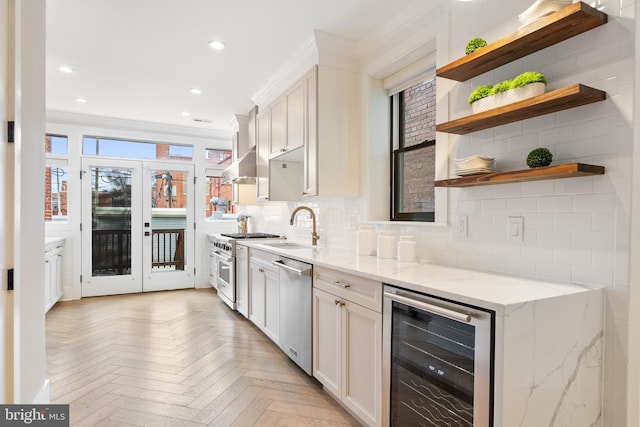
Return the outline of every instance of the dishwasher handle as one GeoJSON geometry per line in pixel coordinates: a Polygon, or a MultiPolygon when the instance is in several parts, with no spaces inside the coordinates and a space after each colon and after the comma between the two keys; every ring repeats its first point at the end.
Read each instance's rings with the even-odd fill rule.
{"type": "Polygon", "coordinates": [[[301,276],[310,276],[311,274],[311,268],[301,269],[303,270],[299,269],[286,265],[282,260],[277,260],[272,262],[272,265],[286,270],[301,276]]]}
{"type": "Polygon", "coordinates": [[[468,314],[459,312],[435,305],[398,295],[385,291],[384,294],[385,297],[397,302],[417,308],[421,309],[428,312],[446,317],[450,319],[467,323],[471,322],[471,316],[468,314]]]}

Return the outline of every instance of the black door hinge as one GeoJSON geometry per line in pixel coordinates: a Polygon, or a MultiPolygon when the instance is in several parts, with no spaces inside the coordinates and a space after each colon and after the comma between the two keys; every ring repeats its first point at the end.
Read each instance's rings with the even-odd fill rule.
{"type": "Polygon", "coordinates": [[[13,143],[15,142],[14,135],[14,130],[15,122],[13,121],[8,121],[7,124],[8,143],[13,143]]]}
{"type": "Polygon", "coordinates": [[[14,289],[14,269],[8,269],[7,274],[8,272],[7,280],[8,278],[8,285],[7,290],[9,291],[13,291],[14,289]]]}

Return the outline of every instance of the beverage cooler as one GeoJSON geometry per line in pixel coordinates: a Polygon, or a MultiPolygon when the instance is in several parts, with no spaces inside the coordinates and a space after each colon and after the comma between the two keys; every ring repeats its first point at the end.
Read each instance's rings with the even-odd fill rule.
{"type": "Polygon", "coordinates": [[[488,427],[492,425],[493,361],[494,312],[479,308],[459,304],[391,286],[385,285],[383,337],[383,382],[388,411],[384,414],[389,426],[488,427]]]}

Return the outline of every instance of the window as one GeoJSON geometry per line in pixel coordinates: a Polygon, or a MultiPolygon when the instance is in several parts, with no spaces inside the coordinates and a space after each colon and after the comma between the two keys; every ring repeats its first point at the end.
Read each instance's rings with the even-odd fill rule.
{"type": "Polygon", "coordinates": [[[68,153],[68,140],[66,136],[54,135],[46,135],[45,140],[46,165],[45,172],[44,215],[45,222],[58,222],[67,221],[68,209],[68,175],[67,160],[63,158],[68,153]]]}
{"type": "Polygon", "coordinates": [[[434,191],[435,169],[435,144],[436,80],[433,76],[391,96],[391,114],[392,120],[391,149],[392,153],[391,176],[392,187],[391,196],[391,220],[434,222],[435,213],[435,196],[434,191]]]}
{"type": "Polygon", "coordinates": [[[231,204],[233,200],[233,189],[232,184],[224,184],[221,177],[221,173],[226,167],[232,163],[232,152],[227,150],[206,149],[206,163],[213,167],[206,169],[206,179],[205,184],[206,188],[205,203],[205,215],[207,219],[220,219],[224,213],[231,213],[232,208],[231,204]]]}
{"type": "Polygon", "coordinates": [[[85,136],[83,139],[83,154],[86,155],[140,159],[181,161],[190,162],[193,158],[193,146],[187,146],[148,142],[123,140],[104,138],[92,136],[85,136]]]}

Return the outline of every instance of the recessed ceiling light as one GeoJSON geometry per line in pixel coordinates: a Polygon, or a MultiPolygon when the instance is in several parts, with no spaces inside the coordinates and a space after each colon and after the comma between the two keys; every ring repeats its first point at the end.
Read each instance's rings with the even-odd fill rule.
{"type": "Polygon", "coordinates": [[[194,88],[190,89],[190,92],[194,94],[200,94],[203,92],[199,89],[197,88],[194,88]]]}
{"type": "Polygon", "coordinates": [[[190,113],[186,111],[183,111],[181,114],[186,117],[186,116],[190,116],[190,113]]]}
{"type": "Polygon", "coordinates": [[[59,71],[66,73],[73,73],[74,71],[71,67],[67,66],[61,66],[57,69],[59,69],[59,71]]]}
{"type": "Polygon", "coordinates": [[[209,41],[209,46],[213,49],[217,50],[221,50],[225,48],[225,43],[224,43],[220,41],[215,40],[210,42],[209,41]]]}
{"type": "Polygon", "coordinates": [[[77,99],[76,97],[76,102],[81,103],[85,103],[88,101],[85,98],[79,97],[77,99]]]}

